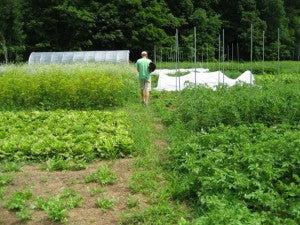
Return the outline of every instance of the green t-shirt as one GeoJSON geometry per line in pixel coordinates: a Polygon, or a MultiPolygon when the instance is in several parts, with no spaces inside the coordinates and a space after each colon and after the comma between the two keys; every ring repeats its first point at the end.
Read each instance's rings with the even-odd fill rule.
{"type": "Polygon", "coordinates": [[[153,62],[149,59],[145,58],[140,58],[142,59],[137,60],[136,65],[139,70],[139,79],[149,79],[150,77],[149,66],[150,62],[153,62]]]}

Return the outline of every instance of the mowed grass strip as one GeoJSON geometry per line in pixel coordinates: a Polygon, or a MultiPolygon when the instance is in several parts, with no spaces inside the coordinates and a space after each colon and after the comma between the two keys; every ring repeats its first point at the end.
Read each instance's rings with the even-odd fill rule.
{"type": "Polygon", "coordinates": [[[0,159],[42,160],[54,157],[61,157],[65,158],[72,157],[90,159],[96,158],[109,159],[126,156],[130,154],[132,150],[133,142],[129,135],[128,129],[128,125],[125,113],[119,112],[85,111],[68,111],[61,110],[57,111],[37,111],[27,112],[23,111],[17,112],[0,112],[0,159]]]}

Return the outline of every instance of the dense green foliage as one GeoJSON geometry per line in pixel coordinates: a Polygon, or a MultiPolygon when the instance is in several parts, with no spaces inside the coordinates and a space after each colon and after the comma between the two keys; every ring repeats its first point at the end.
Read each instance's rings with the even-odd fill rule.
{"type": "Polygon", "coordinates": [[[0,0],[0,54],[1,59],[3,58],[6,62],[14,60],[18,61],[22,60],[22,54],[26,49],[24,45],[25,37],[23,27],[22,4],[23,0],[13,0],[15,1],[7,0],[0,0]]]}
{"type": "Polygon", "coordinates": [[[47,158],[56,157],[61,157],[66,158],[71,157],[91,159],[98,158],[111,158],[122,157],[131,153],[133,144],[128,132],[128,122],[124,113],[118,112],[113,113],[109,112],[93,111],[62,111],[52,111],[46,112],[38,111],[26,112],[22,111],[18,112],[0,112],[0,159],[42,160],[47,158]]]}
{"type": "Polygon", "coordinates": [[[186,90],[179,93],[158,93],[153,105],[165,124],[169,126],[168,134],[171,145],[168,151],[169,161],[164,165],[169,174],[170,185],[169,190],[172,198],[189,202],[197,214],[191,224],[296,224],[299,220],[299,201],[300,137],[300,96],[299,79],[290,75],[279,81],[272,76],[268,76],[259,80],[259,85],[251,87],[247,85],[238,85],[230,88],[226,87],[220,87],[215,91],[202,87],[186,90]]]}
{"type": "Polygon", "coordinates": [[[89,0],[85,1],[57,0],[48,1],[24,0],[9,1],[5,0],[0,0],[0,42],[3,46],[0,50],[0,54],[2,59],[7,47],[10,61],[17,61],[22,58],[26,59],[30,52],[37,51],[93,50],[128,49],[132,51],[132,59],[136,58],[141,49],[153,50],[153,46],[170,48],[174,43],[175,27],[180,29],[180,47],[186,54],[190,54],[193,43],[193,27],[197,26],[198,36],[198,45],[201,50],[208,48],[210,57],[215,57],[214,48],[218,47],[218,36],[222,28],[225,28],[226,51],[233,44],[240,43],[240,56],[246,60],[250,58],[250,24],[254,24],[254,59],[262,59],[262,31],[266,30],[266,59],[275,59],[277,55],[277,28],[281,29],[281,56],[286,59],[297,58],[300,44],[300,10],[299,1],[289,0],[245,0],[241,1],[223,0],[210,0],[206,1],[188,0],[143,0],[125,1],[115,0],[109,1],[89,0]]]}
{"type": "Polygon", "coordinates": [[[237,85],[231,88],[227,87],[220,87],[215,91],[204,87],[200,87],[195,90],[188,90],[184,91],[179,95],[175,96],[175,102],[173,94],[165,95],[164,100],[159,102],[157,107],[163,114],[163,119],[167,122],[174,121],[178,119],[184,123],[190,129],[198,131],[222,124],[235,126],[236,125],[256,123],[262,123],[267,125],[271,125],[284,122],[295,124],[299,123],[300,119],[300,88],[299,83],[288,83],[277,82],[255,87],[245,85],[237,85]],[[171,112],[165,106],[173,108],[171,112]]]}
{"type": "Polygon", "coordinates": [[[197,207],[201,208],[203,213],[198,220],[198,224],[296,224],[299,219],[299,172],[300,144],[300,126],[292,128],[288,125],[279,125],[268,128],[260,123],[249,126],[242,125],[237,127],[221,126],[210,130],[206,133],[195,135],[184,141],[185,145],[181,141],[170,150],[170,169],[178,172],[172,182],[172,196],[182,199],[193,199],[197,201],[197,207]]]}
{"type": "Polygon", "coordinates": [[[220,88],[217,92],[210,89],[202,88],[196,89],[196,94],[192,94],[189,92],[184,92],[180,97],[176,103],[179,105],[177,113],[180,115],[180,119],[189,126],[196,130],[204,129],[222,124],[229,125],[235,125],[257,123],[263,123],[267,125],[271,125],[284,122],[296,123],[300,123],[300,98],[299,85],[291,84],[284,85],[282,83],[267,85],[260,87],[253,87],[244,85],[231,88],[220,88]]]}
{"type": "Polygon", "coordinates": [[[122,106],[128,101],[134,101],[137,97],[137,81],[136,72],[133,67],[127,65],[92,65],[79,64],[75,65],[59,65],[32,67],[34,66],[9,66],[5,68],[4,72],[0,73],[0,110],[29,109],[44,109],[48,110],[55,109],[101,109],[114,106],[122,106]]]}

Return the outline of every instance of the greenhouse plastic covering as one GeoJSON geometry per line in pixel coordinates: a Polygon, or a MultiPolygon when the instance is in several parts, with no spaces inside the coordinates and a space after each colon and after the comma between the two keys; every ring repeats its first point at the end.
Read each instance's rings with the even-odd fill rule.
{"type": "Polygon", "coordinates": [[[124,62],[128,63],[129,61],[129,50],[120,50],[116,51],[92,51],[70,52],[32,52],[29,58],[29,64],[43,64],[64,63],[88,62],[110,62],[115,63],[120,62],[124,62]]]}
{"type": "Polygon", "coordinates": [[[242,74],[236,79],[232,79],[227,76],[220,71],[213,72],[209,72],[209,69],[197,68],[196,71],[196,80],[195,77],[195,69],[186,69],[174,70],[162,69],[156,70],[154,74],[159,75],[157,87],[155,89],[159,91],[180,91],[186,88],[191,85],[203,85],[215,89],[217,85],[224,84],[230,86],[232,86],[240,82],[248,83],[252,85],[254,81],[254,77],[250,71],[246,71],[242,74]],[[177,77],[170,76],[167,74],[174,74],[179,71],[180,72],[191,72],[188,74],[183,76],[177,77]]]}

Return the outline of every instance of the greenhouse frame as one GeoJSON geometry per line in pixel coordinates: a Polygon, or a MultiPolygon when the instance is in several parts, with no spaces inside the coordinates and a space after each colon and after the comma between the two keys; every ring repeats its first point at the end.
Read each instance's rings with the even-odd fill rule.
{"type": "Polygon", "coordinates": [[[88,51],[66,52],[32,52],[30,55],[28,62],[30,64],[62,64],[67,63],[88,62],[100,62],[119,63],[123,62],[124,63],[128,63],[129,61],[129,55],[130,51],[128,50],[117,50],[115,51],[88,51]]]}

